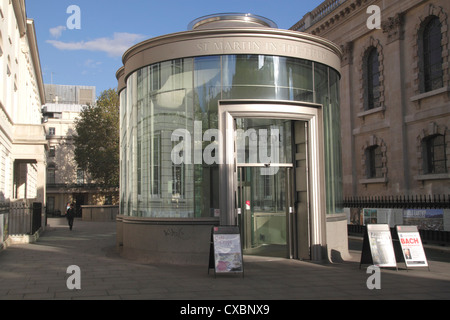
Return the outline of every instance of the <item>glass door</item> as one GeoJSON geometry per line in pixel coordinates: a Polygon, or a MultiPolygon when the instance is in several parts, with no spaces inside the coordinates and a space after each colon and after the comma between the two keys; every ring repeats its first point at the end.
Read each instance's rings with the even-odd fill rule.
{"type": "Polygon", "coordinates": [[[280,166],[274,165],[269,172],[266,166],[238,166],[238,193],[237,197],[239,206],[238,213],[240,212],[238,218],[241,229],[244,254],[248,254],[278,257],[290,257],[292,250],[292,243],[293,225],[291,219],[291,213],[293,213],[292,194],[292,168],[288,166],[280,166]]]}
{"type": "Polygon", "coordinates": [[[220,101],[218,109],[218,126],[222,143],[219,152],[219,201],[221,225],[239,225],[242,233],[243,247],[247,254],[254,253],[283,256],[294,259],[300,258],[320,260],[325,239],[325,207],[326,199],[323,185],[325,168],[323,150],[322,125],[323,121],[321,105],[258,100],[259,101],[220,101]]]}
{"type": "Polygon", "coordinates": [[[293,121],[284,119],[249,118],[235,118],[236,137],[235,146],[237,165],[237,198],[238,218],[242,234],[244,254],[251,254],[268,256],[289,257],[290,235],[289,210],[293,211],[292,196],[292,185],[293,151],[293,121]]]}

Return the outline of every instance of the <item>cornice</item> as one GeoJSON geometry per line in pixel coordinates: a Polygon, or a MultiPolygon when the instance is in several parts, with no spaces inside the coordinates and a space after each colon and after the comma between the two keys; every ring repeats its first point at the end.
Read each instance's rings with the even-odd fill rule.
{"type": "Polygon", "coordinates": [[[39,96],[41,101],[41,105],[45,103],[45,92],[40,61],[40,59],[35,28],[34,20],[28,18],[27,23],[27,34],[28,44],[30,48],[30,52],[33,63],[37,85],[39,92],[39,96]]]}
{"type": "Polygon", "coordinates": [[[27,22],[25,7],[25,1],[23,0],[12,0],[12,3],[19,31],[21,38],[26,32],[26,26],[27,22]]]}
{"type": "Polygon", "coordinates": [[[363,6],[367,6],[377,1],[378,0],[357,0],[353,1],[347,1],[336,9],[328,14],[326,17],[320,20],[307,29],[312,33],[310,34],[319,35],[324,31],[330,28],[335,26],[335,24],[341,21],[345,20],[350,16],[354,14],[358,11],[362,9],[363,6]]]}
{"type": "Polygon", "coordinates": [[[223,29],[211,29],[187,31],[169,34],[149,39],[135,45],[128,49],[123,55],[122,62],[125,64],[128,59],[133,55],[141,51],[150,49],[159,46],[170,43],[189,40],[213,38],[221,37],[228,38],[239,36],[245,36],[249,37],[253,36],[274,37],[279,38],[281,37],[296,40],[301,40],[323,45],[327,47],[337,55],[341,55],[341,51],[339,47],[329,40],[310,34],[296,31],[270,28],[225,28],[223,29]]]}
{"type": "Polygon", "coordinates": [[[183,58],[217,55],[228,55],[251,54],[272,55],[299,58],[314,61],[328,65],[336,70],[340,69],[342,52],[339,46],[324,38],[301,32],[271,28],[221,28],[219,29],[209,29],[195,30],[169,34],[146,40],[128,49],[123,56],[123,66],[116,72],[116,76],[119,81],[118,91],[125,87],[127,77],[136,70],[154,63],[183,58]]]}

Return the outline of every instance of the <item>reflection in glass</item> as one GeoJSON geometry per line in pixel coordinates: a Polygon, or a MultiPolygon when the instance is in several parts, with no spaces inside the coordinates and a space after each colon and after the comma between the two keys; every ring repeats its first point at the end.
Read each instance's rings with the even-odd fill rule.
{"type": "Polygon", "coordinates": [[[286,168],[277,168],[277,174],[266,175],[262,172],[265,168],[257,167],[242,167],[239,171],[240,175],[238,179],[241,192],[239,201],[242,212],[240,224],[244,230],[243,247],[245,254],[256,254],[286,257],[287,253],[287,232],[286,209],[286,168]]]}
{"type": "Polygon", "coordinates": [[[292,130],[291,121],[279,119],[236,118],[236,124],[237,164],[262,163],[293,163],[292,152],[292,130]]]}
{"type": "MultiPolygon", "coordinates": [[[[127,87],[120,93],[121,108],[121,213],[132,216],[192,218],[217,216],[219,205],[219,168],[217,163],[204,160],[203,151],[216,141],[214,136],[205,135],[209,129],[218,129],[218,105],[220,100],[233,99],[262,99],[313,102],[323,105],[324,117],[327,196],[327,213],[337,212],[336,201],[340,196],[341,191],[339,108],[339,90],[338,73],[326,66],[308,61],[285,57],[254,55],[226,55],[178,59],[153,64],[137,70],[127,78],[127,87]],[[172,156],[176,146],[177,156],[187,160],[182,164],[172,162],[172,156]],[[184,133],[174,136],[174,131],[184,133]]],[[[277,163],[291,163],[292,129],[289,121],[268,119],[264,120],[238,119],[237,125],[240,130],[266,130],[265,141],[267,148],[255,161],[273,162],[272,154],[278,155],[277,163]],[[279,140],[273,140],[277,131],[279,140]]],[[[248,135],[243,154],[239,161],[248,162],[252,153],[248,135]]]]}
{"type": "Polygon", "coordinates": [[[312,74],[312,62],[303,60],[283,57],[255,55],[230,55],[223,57],[223,83],[224,99],[265,99],[288,100],[302,101],[313,102],[312,74]]]}

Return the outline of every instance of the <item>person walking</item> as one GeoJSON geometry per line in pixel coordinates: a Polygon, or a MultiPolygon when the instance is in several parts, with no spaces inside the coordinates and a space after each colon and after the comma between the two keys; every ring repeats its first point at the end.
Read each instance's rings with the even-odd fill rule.
{"type": "Polygon", "coordinates": [[[72,230],[74,218],[75,216],[75,212],[74,205],[75,204],[71,203],[69,208],[67,209],[66,218],[67,218],[70,230],[72,230]]]}

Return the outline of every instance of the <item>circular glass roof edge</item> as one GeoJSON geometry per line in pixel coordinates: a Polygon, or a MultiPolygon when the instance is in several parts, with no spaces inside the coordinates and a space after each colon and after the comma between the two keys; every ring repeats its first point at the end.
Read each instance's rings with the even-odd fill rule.
{"type": "Polygon", "coordinates": [[[255,23],[259,24],[264,27],[278,28],[277,24],[273,21],[267,18],[249,13],[219,13],[217,14],[213,14],[204,16],[196,19],[192,21],[188,24],[188,30],[194,30],[199,27],[205,25],[209,23],[220,21],[233,21],[255,23]]]}

